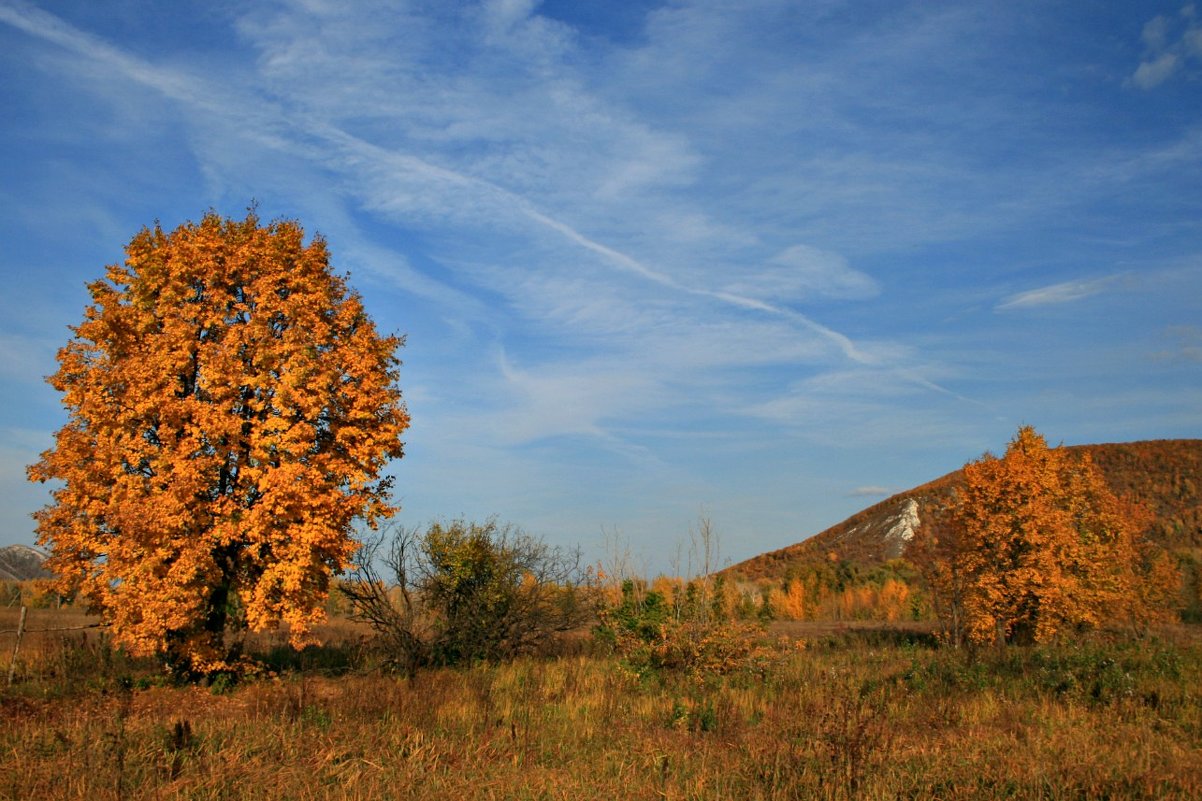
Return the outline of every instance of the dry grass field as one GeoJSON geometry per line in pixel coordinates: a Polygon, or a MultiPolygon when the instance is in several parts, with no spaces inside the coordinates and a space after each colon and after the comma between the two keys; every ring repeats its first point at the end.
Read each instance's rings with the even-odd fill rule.
{"type": "MultiPolygon", "coordinates": [[[[131,661],[110,648],[99,630],[31,634],[25,640],[14,686],[0,689],[0,798],[7,799],[854,799],[1088,799],[1101,798],[1194,799],[1202,797],[1202,647],[1192,629],[1178,629],[1136,641],[1094,639],[1060,646],[971,653],[933,648],[923,634],[826,624],[788,630],[763,659],[726,675],[638,670],[618,658],[580,644],[571,655],[452,670],[427,670],[408,680],[379,673],[357,630],[345,624],[330,631],[328,645],[294,656],[269,637],[252,644],[267,665],[263,674],[235,685],[171,686],[150,663],[131,661]]],[[[89,623],[76,613],[46,611],[31,616],[30,629],[89,623]]],[[[14,628],[14,610],[1,610],[0,629],[14,628]]],[[[13,635],[0,638],[6,669],[13,635]]]]}

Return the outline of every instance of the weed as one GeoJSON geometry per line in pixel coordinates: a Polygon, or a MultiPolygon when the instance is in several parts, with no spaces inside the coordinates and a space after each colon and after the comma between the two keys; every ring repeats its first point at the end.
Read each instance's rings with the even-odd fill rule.
{"type": "Polygon", "coordinates": [[[882,760],[892,740],[891,724],[887,717],[888,697],[883,690],[862,687],[858,690],[849,690],[839,694],[827,707],[819,721],[817,742],[820,751],[832,769],[828,777],[832,797],[857,798],[867,770],[882,760]]]}

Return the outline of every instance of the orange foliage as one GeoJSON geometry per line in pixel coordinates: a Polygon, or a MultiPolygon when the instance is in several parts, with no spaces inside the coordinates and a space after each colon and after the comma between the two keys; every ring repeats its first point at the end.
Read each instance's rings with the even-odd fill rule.
{"type": "Polygon", "coordinates": [[[804,620],[807,607],[806,597],[807,593],[804,583],[797,579],[790,580],[784,589],[773,587],[769,594],[769,602],[772,613],[776,619],[787,620],[804,620]]]}
{"type": "Polygon", "coordinates": [[[914,594],[906,581],[888,577],[879,583],[869,580],[836,591],[820,583],[815,575],[811,574],[804,579],[792,578],[782,586],[776,585],[768,588],[768,602],[773,618],[780,620],[795,620],[816,619],[897,621],[909,618],[914,594]]]}
{"type": "Polygon", "coordinates": [[[909,615],[912,599],[912,590],[905,582],[895,579],[887,579],[877,593],[876,606],[885,620],[892,621],[898,621],[909,615]]]}
{"type": "Polygon", "coordinates": [[[1113,495],[1087,453],[1078,461],[1063,447],[1051,449],[1032,427],[1021,427],[1001,459],[988,455],[964,467],[964,482],[950,508],[949,527],[942,532],[942,539],[928,547],[926,572],[936,594],[955,604],[967,636],[974,641],[1046,641],[1068,627],[1097,625],[1108,620],[1144,622],[1157,615],[1157,600],[1170,594],[1169,586],[1175,580],[1169,565],[1157,559],[1140,534],[1146,524],[1146,513],[1113,495]]]}
{"type": "Polygon", "coordinates": [[[302,643],[322,614],[332,572],[347,567],[352,551],[351,524],[359,517],[371,522],[394,511],[388,500],[389,481],[378,476],[387,460],[402,456],[401,435],[410,422],[396,384],[398,337],[378,335],[358,296],[331,270],[325,241],[317,237],[305,245],[303,229],[291,220],[261,226],[253,211],[242,221],[222,219],[215,212],[166,234],[160,227],[142,230],[126,247],[126,260],[88,287],[92,300],[49,381],[60,392],[71,418],[29,473],[32,480],[61,482],[50,505],[37,514],[39,542],[53,551],[46,565],[59,574],[62,588],[80,590],[112,625],[116,641],[136,653],[168,652],[196,671],[220,667],[227,625],[263,629],[288,623],[294,643],[302,643]]]}
{"type": "Polygon", "coordinates": [[[651,591],[660,594],[668,608],[674,610],[674,616],[678,617],[684,600],[684,591],[685,581],[681,578],[664,576],[660,574],[651,582],[651,591]]]}

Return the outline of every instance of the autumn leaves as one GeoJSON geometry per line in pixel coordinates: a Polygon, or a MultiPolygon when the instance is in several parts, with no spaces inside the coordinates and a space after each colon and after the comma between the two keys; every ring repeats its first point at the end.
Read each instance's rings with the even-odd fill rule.
{"type": "Polygon", "coordinates": [[[61,482],[52,505],[37,514],[40,542],[52,548],[51,566],[62,576],[62,589],[83,593],[112,625],[116,641],[138,653],[165,652],[188,670],[211,671],[224,660],[226,628],[264,629],[287,622],[294,642],[303,642],[322,612],[332,572],[347,567],[355,545],[350,528],[356,519],[374,520],[391,513],[383,465],[400,454],[408,417],[395,379],[400,338],[378,336],[359,299],[331,269],[324,240],[305,241],[301,227],[289,220],[262,226],[252,211],[244,220],[223,219],[212,213],[169,232],[145,228],[127,246],[125,264],[108,267],[107,279],[90,284],[92,304],[59,357],[60,369],[51,379],[71,417],[29,475],[36,480],[61,482]]]}
{"type": "Polygon", "coordinates": [[[1143,625],[1164,615],[1180,581],[1167,557],[1144,540],[1145,512],[1112,494],[1087,455],[1077,460],[1064,447],[1050,448],[1033,427],[1021,427],[1001,458],[988,455],[965,466],[963,482],[944,511],[930,520],[907,554],[924,574],[934,607],[951,642],[1044,642],[1065,631],[1108,623],[1143,625]]]}

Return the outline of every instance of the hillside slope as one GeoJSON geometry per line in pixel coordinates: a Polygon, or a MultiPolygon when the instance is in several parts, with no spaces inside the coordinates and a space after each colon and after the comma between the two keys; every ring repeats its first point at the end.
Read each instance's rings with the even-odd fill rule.
{"type": "Polygon", "coordinates": [[[44,554],[36,549],[23,545],[11,545],[0,548],[0,581],[23,581],[42,578],[48,578],[51,574],[43,568],[44,554]]]}
{"type": "MultiPolygon", "coordinates": [[[[1071,446],[1067,450],[1078,453],[1089,453],[1114,492],[1136,499],[1154,513],[1154,521],[1148,533],[1151,538],[1170,549],[1202,547],[1202,440],[1191,439],[1071,446]]],[[[891,497],[806,540],[741,562],[726,569],[724,573],[747,580],[780,579],[790,567],[800,567],[823,561],[846,561],[867,568],[900,556],[924,515],[944,501],[963,476],[959,470],[891,497]]]]}

